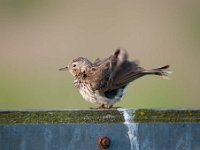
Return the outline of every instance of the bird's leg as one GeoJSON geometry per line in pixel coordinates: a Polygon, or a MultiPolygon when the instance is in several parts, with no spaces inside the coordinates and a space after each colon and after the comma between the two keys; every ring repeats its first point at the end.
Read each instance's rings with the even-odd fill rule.
{"type": "Polygon", "coordinates": [[[105,104],[104,104],[100,105],[100,106],[96,108],[92,107],[89,108],[92,109],[117,109],[122,107],[113,107],[113,105],[106,105],[105,107],[105,104]]]}
{"type": "Polygon", "coordinates": [[[107,105],[108,110],[109,109],[112,109],[113,105],[107,105]]]}
{"type": "Polygon", "coordinates": [[[107,107],[105,107],[105,104],[103,104],[98,107],[90,107],[90,109],[107,109],[107,107]]]}
{"type": "Polygon", "coordinates": [[[98,109],[106,109],[105,105],[103,104],[99,106],[98,109]]]}

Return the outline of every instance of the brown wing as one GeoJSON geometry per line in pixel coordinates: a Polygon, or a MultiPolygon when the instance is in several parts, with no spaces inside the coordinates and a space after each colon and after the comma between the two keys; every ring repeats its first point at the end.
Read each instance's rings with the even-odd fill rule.
{"type": "Polygon", "coordinates": [[[139,67],[138,63],[135,61],[129,61],[128,59],[128,55],[125,49],[117,49],[114,54],[107,59],[103,60],[104,61],[98,60],[97,63],[99,68],[104,68],[102,69],[96,69],[98,70],[96,73],[99,78],[97,79],[95,83],[97,85],[98,83],[98,86],[96,86],[96,89],[100,89],[103,90],[103,91],[116,89],[127,85],[130,82],[136,79],[145,75],[144,70],[143,68],[139,67]]]}
{"type": "Polygon", "coordinates": [[[111,74],[112,72],[110,68],[111,66],[111,61],[108,59],[103,60],[105,61],[101,61],[99,60],[98,62],[94,63],[92,68],[90,69],[90,73],[88,73],[92,75],[89,77],[89,81],[93,90],[93,91],[102,89],[106,87],[109,79],[110,79],[111,74]]]}
{"type": "Polygon", "coordinates": [[[143,69],[139,67],[138,67],[137,63],[128,61],[128,56],[127,52],[123,49],[117,49],[114,54],[110,56],[110,57],[103,60],[98,59],[94,62],[93,67],[91,70],[92,72],[92,77],[90,77],[90,82],[93,90],[101,90],[103,91],[115,89],[123,86],[128,84],[130,82],[135,78],[139,76],[141,76],[142,75],[137,73],[143,69]]]}
{"type": "Polygon", "coordinates": [[[144,69],[138,66],[137,62],[132,61],[132,62],[127,60],[122,63],[122,64],[118,69],[118,70],[115,75],[113,79],[113,80],[112,84],[113,88],[120,87],[126,85],[130,82],[136,79],[145,75],[143,71],[144,71],[144,69]]]}

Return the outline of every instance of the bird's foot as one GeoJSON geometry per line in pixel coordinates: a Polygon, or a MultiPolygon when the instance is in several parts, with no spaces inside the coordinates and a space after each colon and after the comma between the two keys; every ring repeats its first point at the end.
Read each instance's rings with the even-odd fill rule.
{"type": "Polygon", "coordinates": [[[106,108],[104,104],[101,105],[97,108],[100,109],[107,109],[107,106],[106,108]]]}
{"type": "Polygon", "coordinates": [[[91,107],[89,108],[92,109],[117,109],[122,107],[113,107],[113,105],[107,105],[103,104],[101,105],[100,106],[95,108],[91,107]]]}
{"type": "Polygon", "coordinates": [[[90,109],[108,109],[107,106],[106,108],[104,104],[100,105],[101,106],[94,108],[96,107],[90,107],[90,109]]]}

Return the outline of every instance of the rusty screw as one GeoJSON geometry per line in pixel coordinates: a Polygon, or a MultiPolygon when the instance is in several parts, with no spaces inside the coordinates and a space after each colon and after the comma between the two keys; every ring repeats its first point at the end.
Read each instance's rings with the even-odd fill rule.
{"type": "Polygon", "coordinates": [[[99,137],[98,140],[98,144],[101,149],[107,149],[109,147],[111,143],[110,139],[106,136],[102,137],[99,137]]]}

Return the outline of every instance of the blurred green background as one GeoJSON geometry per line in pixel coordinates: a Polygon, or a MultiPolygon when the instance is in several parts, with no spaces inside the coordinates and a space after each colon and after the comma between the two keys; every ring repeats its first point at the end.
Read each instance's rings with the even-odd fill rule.
{"type": "Polygon", "coordinates": [[[140,65],[146,68],[154,68],[169,64],[173,73],[170,80],[165,80],[156,76],[150,76],[142,78],[134,82],[130,85],[124,98],[117,106],[132,108],[167,108],[200,107],[200,44],[200,0],[170,0],[166,1],[158,0],[145,1],[137,0],[129,0],[125,1],[119,0],[60,0],[55,1],[51,0],[0,0],[0,109],[56,109],[79,108],[88,108],[96,105],[85,102],[73,85],[72,77],[66,72],[59,72],[58,69],[64,66],[74,58],[81,56],[86,57],[93,61],[98,57],[103,58],[109,56],[117,47],[124,47],[129,51],[131,60],[140,60],[140,65]]]}

